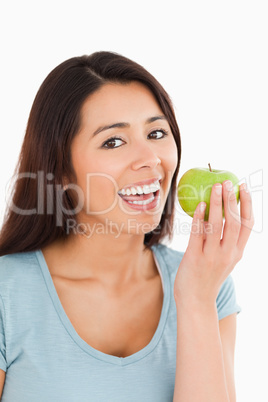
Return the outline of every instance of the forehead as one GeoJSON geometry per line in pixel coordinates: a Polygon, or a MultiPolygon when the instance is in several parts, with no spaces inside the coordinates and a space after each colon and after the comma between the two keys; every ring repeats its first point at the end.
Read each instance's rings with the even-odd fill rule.
{"type": "Polygon", "coordinates": [[[100,123],[110,122],[116,119],[131,121],[132,118],[138,117],[142,120],[150,115],[162,113],[162,111],[153,94],[146,86],[138,82],[133,82],[125,84],[109,83],[104,85],[97,91],[88,97],[84,103],[82,109],[82,123],[93,125],[100,123]]]}

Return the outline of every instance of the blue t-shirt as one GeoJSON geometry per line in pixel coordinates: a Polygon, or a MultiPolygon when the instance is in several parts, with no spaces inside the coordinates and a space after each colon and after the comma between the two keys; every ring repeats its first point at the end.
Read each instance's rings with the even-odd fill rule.
{"type": "MultiPolygon", "coordinates": [[[[58,296],[45,260],[41,250],[4,256],[0,258],[0,369],[7,372],[1,402],[84,402],[88,401],[99,402],[171,402],[173,398],[176,363],[176,307],[173,295],[174,278],[184,254],[162,245],[152,246],[156,264],[161,276],[164,294],[162,310],[157,330],[148,345],[132,355],[122,358],[103,353],[93,348],[82,339],[75,330],[65,312],[58,296]]],[[[229,314],[241,312],[236,300],[234,284],[230,275],[223,284],[217,298],[218,319],[222,319],[229,314]]]]}

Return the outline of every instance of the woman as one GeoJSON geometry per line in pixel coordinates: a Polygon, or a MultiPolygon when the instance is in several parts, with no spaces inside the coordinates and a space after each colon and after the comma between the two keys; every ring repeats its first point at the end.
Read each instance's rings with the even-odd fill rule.
{"type": "Polygon", "coordinates": [[[235,401],[235,389],[233,372],[236,316],[240,309],[236,302],[234,286],[230,274],[241,257],[253,224],[251,198],[244,185],[240,186],[240,220],[234,193],[228,181],[213,186],[208,224],[204,225],[204,203],[200,203],[195,212],[188,246],[185,253],[175,251],[160,243],[167,237],[171,238],[177,177],[181,153],[180,136],[170,99],[160,84],[143,67],[120,55],[108,52],[98,52],[91,55],[69,59],[53,69],[39,89],[31,111],[18,165],[14,193],[0,236],[0,277],[1,313],[0,364],[2,401],[136,401],[235,401]],[[224,203],[225,221],[222,238],[222,198],[224,203]]]}

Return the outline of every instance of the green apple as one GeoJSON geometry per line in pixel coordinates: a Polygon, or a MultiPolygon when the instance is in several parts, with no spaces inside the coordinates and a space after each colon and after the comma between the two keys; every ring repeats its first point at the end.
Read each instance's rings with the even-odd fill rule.
{"type": "MultiPolygon", "coordinates": [[[[233,184],[238,204],[239,200],[239,189],[238,178],[231,172],[224,170],[212,170],[209,163],[209,168],[193,168],[184,173],[178,184],[178,200],[183,210],[189,215],[193,217],[195,211],[198,204],[202,201],[206,202],[207,207],[204,218],[207,222],[209,214],[210,198],[212,187],[215,183],[222,183],[227,180],[230,180],[233,184]]],[[[224,218],[224,208],[222,205],[223,216],[224,218]]]]}

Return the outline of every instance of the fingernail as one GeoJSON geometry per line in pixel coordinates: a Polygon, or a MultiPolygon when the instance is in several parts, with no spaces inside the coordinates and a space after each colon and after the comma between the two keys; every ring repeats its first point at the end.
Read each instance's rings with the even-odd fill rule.
{"type": "Polygon", "coordinates": [[[247,192],[248,194],[248,190],[246,182],[245,184],[244,182],[241,186],[241,190],[247,192]]]}
{"type": "Polygon", "coordinates": [[[222,193],[222,185],[220,184],[215,186],[215,191],[217,195],[221,195],[222,193]]]}
{"type": "Polygon", "coordinates": [[[206,203],[204,202],[202,202],[199,207],[200,212],[203,213],[205,211],[206,207],[206,203]]]}
{"type": "Polygon", "coordinates": [[[233,189],[233,183],[232,182],[228,180],[225,184],[225,188],[229,191],[232,191],[233,189]]]}

